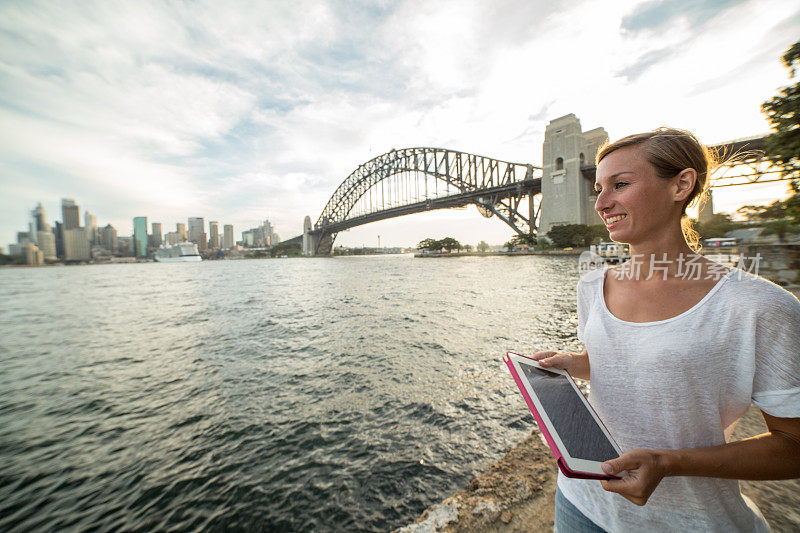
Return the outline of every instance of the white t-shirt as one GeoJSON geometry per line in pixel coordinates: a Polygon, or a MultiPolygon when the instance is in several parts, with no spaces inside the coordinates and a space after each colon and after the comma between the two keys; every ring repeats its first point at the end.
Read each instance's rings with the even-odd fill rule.
{"type": "MultiPolygon", "coordinates": [[[[694,307],[670,319],[643,323],[626,322],[610,314],[603,296],[604,270],[595,270],[583,276],[578,285],[578,337],[588,350],[591,372],[589,400],[624,452],[635,448],[668,449],[696,448],[724,444],[737,421],[752,403],[767,413],[777,417],[800,417],[800,302],[792,294],[770,282],[732,268],[694,307]]],[[[617,494],[604,491],[598,481],[567,478],[559,474],[558,485],[565,497],[590,519],[607,531],[769,531],[760,511],[740,493],[738,481],[703,477],[664,477],[644,507],[637,506],[617,494]]]]}

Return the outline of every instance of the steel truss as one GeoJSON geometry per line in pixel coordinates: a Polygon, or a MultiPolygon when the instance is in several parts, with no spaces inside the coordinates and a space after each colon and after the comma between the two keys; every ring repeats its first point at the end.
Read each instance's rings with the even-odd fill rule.
{"type": "Polygon", "coordinates": [[[720,162],[709,176],[709,187],[715,188],[790,180],[800,177],[800,168],[781,165],[769,159],[765,154],[766,144],[764,136],[757,136],[732,141],[708,147],[720,162]]]}
{"type": "Polygon", "coordinates": [[[346,229],[379,220],[436,209],[462,207],[473,203],[485,217],[497,216],[520,235],[536,232],[541,202],[541,168],[526,164],[514,163],[447,149],[418,147],[391,151],[362,164],[341,183],[328,202],[314,226],[317,243],[315,253],[319,255],[330,255],[336,234],[346,229]],[[524,214],[520,208],[524,199],[528,200],[528,210],[524,214]]]}

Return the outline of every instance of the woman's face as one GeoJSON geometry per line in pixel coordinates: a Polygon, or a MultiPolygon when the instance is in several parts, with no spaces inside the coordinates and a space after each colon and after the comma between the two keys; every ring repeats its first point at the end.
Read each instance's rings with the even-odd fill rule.
{"type": "MultiPolygon", "coordinates": [[[[662,179],[655,174],[655,169],[641,156],[639,147],[633,146],[617,150],[606,156],[597,166],[595,188],[598,192],[595,208],[605,223],[612,240],[623,243],[634,244],[657,238],[668,228],[671,218],[675,216],[677,203],[673,200],[672,180],[662,179]]],[[[681,220],[679,211],[676,219],[681,220]]]]}

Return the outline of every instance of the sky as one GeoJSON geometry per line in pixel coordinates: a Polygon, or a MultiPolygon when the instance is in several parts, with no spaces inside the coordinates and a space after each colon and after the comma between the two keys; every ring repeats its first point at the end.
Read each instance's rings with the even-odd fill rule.
{"type": "MultiPolygon", "coordinates": [[[[51,222],[61,218],[60,199],[70,198],[124,235],[131,235],[134,216],[162,223],[166,232],[195,215],[234,226],[236,235],[268,218],[283,239],[301,234],[305,215],[315,221],[339,184],[359,165],[394,148],[425,146],[451,148],[508,161],[541,165],[543,133],[548,121],[573,112],[586,130],[603,126],[612,139],[666,125],[688,129],[708,144],[770,132],[759,106],[790,81],[779,56],[800,36],[800,4],[785,0],[541,1],[537,0],[220,2],[216,1],[6,1],[0,4],[0,245],[16,241],[16,232],[26,230],[30,211],[41,201],[51,222]]],[[[473,206],[390,219],[340,233],[335,244],[349,246],[387,246],[412,246],[424,238],[452,236],[464,243],[501,244],[513,231],[498,219],[484,219],[473,206]]],[[[716,211],[732,211],[744,203],[768,203],[786,194],[786,183],[721,189],[715,196],[716,211]]]]}

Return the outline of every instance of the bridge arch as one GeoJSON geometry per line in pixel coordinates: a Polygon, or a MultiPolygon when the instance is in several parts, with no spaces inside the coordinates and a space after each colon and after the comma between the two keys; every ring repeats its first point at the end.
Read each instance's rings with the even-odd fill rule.
{"type": "Polygon", "coordinates": [[[417,147],[398,150],[393,149],[361,165],[346,178],[333,193],[314,226],[316,240],[315,255],[330,254],[336,234],[346,229],[379,220],[430,210],[476,204],[485,217],[497,216],[519,233],[535,232],[539,206],[533,197],[541,192],[541,169],[532,165],[508,162],[458,151],[439,148],[417,147]],[[519,211],[519,204],[524,197],[529,197],[529,212],[525,215],[519,211]],[[438,183],[444,185],[443,195],[438,183]]]}

